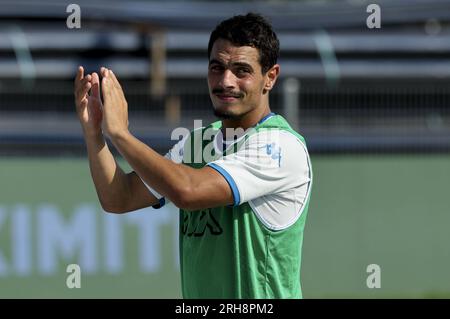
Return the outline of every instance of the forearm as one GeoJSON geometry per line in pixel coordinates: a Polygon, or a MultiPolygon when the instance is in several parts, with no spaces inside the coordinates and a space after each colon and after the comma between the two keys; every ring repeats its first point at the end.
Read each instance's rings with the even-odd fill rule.
{"type": "Polygon", "coordinates": [[[158,192],[168,198],[178,206],[180,197],[184,194],[189,193],[195,183],[193,177],[193,173],[194,169],[184,165],[175,163],[159,154],[145,144],[140,141],[128,132],[112,138],[114,145],[125,159],[144,181],[158,192]]]}
{"type": "Polygon", "coordinates": [[[108,211],[114,211],[123,207],[127,200],[129,189],[127,176],[116,162],[105,141],[102,134],[90,134],[85,133],[85,137],[91,174],[99,200],[103,208],[108,211]]]}

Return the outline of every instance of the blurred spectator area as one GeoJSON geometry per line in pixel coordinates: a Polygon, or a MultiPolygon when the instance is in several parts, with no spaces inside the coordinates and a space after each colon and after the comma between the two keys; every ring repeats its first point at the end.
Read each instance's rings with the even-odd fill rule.
{"type": "Polygon", "coordinates": [[[237,2],[77,1],[81,8],[81,29],[69,29],[66,25],[66,4],[56,1],[0,1],[0,155],[84,154],[84,146],[73,103],[73,79],[78,65],[83,65],[88,72],[98,71],[101,65],[115,70],[124,88],[130,109],[130,128],[136,135],[161,152],[165,152],[174,142],[169,139],[173,128],[181,126],[193,129],[195,119],[202,119],[205,125],[214,120],[206,82],[207,66],[207,46],[210,32],[219,21],[235,14],[253,11],[262,13],[272,21],[281,41],[281,77],[271,96],[271,108],[284,116],[307,138],[311,152],[447,152],[450,147],[450,1],[436,0],[409,1],[377,1],[381,8],[381,29],[369,29],[366,25],[368,1],[334,1],[312,2],[305,1],[237,2]]]}

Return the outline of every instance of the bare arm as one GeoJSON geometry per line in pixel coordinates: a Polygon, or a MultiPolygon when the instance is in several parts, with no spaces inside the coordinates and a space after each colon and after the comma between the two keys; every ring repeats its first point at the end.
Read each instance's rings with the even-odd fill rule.
{"type": "Polygon", "coordinates": [[[147,189],[135,172],[126,174],[120,167],[115,160],[106,143],[101,130],[102,116],[102,104],[99,93],[99,79],[96,73],[84,77],[84,70],[80,66],[75,79],[75,102],[78,116],[82,127],[87,149],[91,175],[96,189],[99,200],[104,210],[113,213],[122,213],[157,204],[158,200],[147,189]]]}
{"type": "Polygon", "coordinates": [[[102,92],[104,101],[103,118],[104,131],[111,139],[117,149],[138,174],[152,187],[161,194],[167,197],[178,207],[192,210],[233,204],[233,195],[229,185],[223,176],[215,170],[209,167],[195,169],[182,164],[177,164],[159,154],[133,136],[128,130],[128,107],[122,89],[112,71],[102,68],[102,92]]]}
{"type": "Polygon", "coordinates": [[[205,167],[200,169],[195,169],[183,164],[177,164],[159,154],[137,139],[128,132],[114,136],[113,141],[116,147],[126,159],[129,164],[137,171],[142,178],[158,192],[168,197],[177,207],[187,209],[194,210],[228,205],[233,204],[233,196],[230,187],[224,178],[215,170],[209,167],[205,167]]]}
{"type": "Polygon", "coordinates": [[[105,211],[115,213],[122,213],[132,211],[157,204],[158,200],[147,189],[135,172],[126,174],[117,163],[110,151],[102,135],[94,137],[86,138],[90,170],[100,203],[105,211]]]}

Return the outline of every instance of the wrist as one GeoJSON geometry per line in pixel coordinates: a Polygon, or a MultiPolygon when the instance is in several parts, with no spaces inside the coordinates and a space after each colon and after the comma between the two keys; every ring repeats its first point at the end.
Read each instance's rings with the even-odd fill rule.
{"type": "Polygon", "coordinates": [[[101,128],[97,129],[95,129],[83,127],[83,134],[86,139],[95,139],[102,138],[103,140],[103,134],[101,128]]]}
{"type": "Polygon", "coordinates": [[[127,140],[131,135],[131,133],[127,130],[128,129],[119,131],[113,132],[111,132],[108,136],[114,144],[122,142],[127,140]]]}
{"type": "Polygon", "coordinates": [[[83,131],[86,145],[88,153],[96,154],[106,146],[107,147],[106,141],[101,131],[83,131]]]}

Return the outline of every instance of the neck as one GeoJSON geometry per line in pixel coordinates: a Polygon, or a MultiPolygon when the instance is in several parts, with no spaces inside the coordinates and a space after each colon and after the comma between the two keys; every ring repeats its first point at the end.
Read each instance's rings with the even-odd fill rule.
{"type": "Polygon", "coordinates": [[[262,108],[253,110],[242,117],[238,119],[226,119],[222,120],[222,129],[231,128],[235,128],[233,129],[241,128],[245,130],[256,125],[261,119],[268,115],[271,111],[269,106],[262,108]]]}

